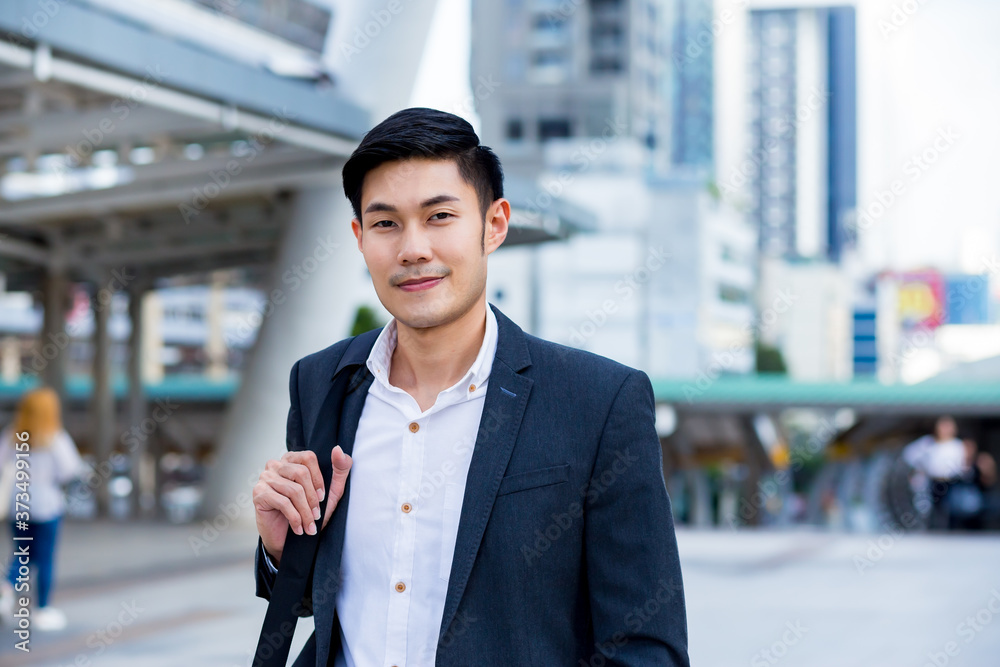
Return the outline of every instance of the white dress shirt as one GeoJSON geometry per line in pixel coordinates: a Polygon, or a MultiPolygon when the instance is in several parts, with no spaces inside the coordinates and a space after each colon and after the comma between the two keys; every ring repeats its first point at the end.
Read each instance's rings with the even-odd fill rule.
{"type": "Polygon", "coordinates": [[[439,393],[433,406],[422,412],[413,396],[389,383],[390,362],[398,338],[395,318],[381,331],[366,362],[374,377],[360,419],[352,452],[351,487],[342,558],[342,587],[336,598],[342,649],[336,658],[336,667],[402,667],[434,664],[467,478],[497,344],[497,321],[492,309],[487,304],[485,336],[476,360],[459,381],[439,393]]]}

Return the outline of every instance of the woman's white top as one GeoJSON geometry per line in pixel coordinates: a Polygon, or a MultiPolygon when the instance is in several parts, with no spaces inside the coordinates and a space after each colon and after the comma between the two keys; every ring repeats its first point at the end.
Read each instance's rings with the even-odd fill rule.
{"type": "Polygon", "coordinates": [[[17,494],[24,493],[23,482],[28,481],[28,513],[30,522],[45,522],[60,517],[65,511],[65,500],[61,485],[91,471],[82,459],[71,436],[63,429],[56,433],[48,448],[32,448],[30,439],[26,457],[20,457],[28,462],[28,480],[14,480],[16,455],[13,427],[9,424],[0,434],[0,478],[4,478],[9,491],[0,501],[0,505],[5,505],[6,517],[14,520],[16,511],[25,511],[14,504],[17,494]]]}
{"type": "Polygon", "coordinates": [[[933,436],[926,435],[913,442],[904,449],[903,458],[912,466],[922,471],[932,478],[941,479],[953,479],[961,476],[966,468],[966,457],[965,448],[961,440],[953,439],[937,442],[933,436]]]}

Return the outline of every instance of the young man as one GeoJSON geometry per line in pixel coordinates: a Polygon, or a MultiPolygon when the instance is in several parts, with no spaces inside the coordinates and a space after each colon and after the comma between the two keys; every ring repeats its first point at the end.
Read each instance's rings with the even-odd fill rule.
{"type": "Polygon", "coordinates": [[[384,328],[342,341],[298,361],[291,370],[287,454],[268,463],[253,491],[258,526],[257,595],[270,599],[289,528],[298,535],[320,532],[309,600],[303,600],[304,616],[312,612],[316,627],[295,665],[363,667],[371,665],[688,665],[685,607],[674,528],[664,481],[651,384],[644,373],[602,357],[530,336],[486,300],[487,257],[505,241],[510,215],[498,159],[461,117],[416,107],[396,113],[368,132],[343,169],[344,187],[356,215],[351,224],[379,298],[394,319],[384,328]],[[312,440],[332,411],[320,409],[334,377],[353,372],[360,385],[343,400],[325,516],[320,523],[318,505],[325,491],[312,440]]]}

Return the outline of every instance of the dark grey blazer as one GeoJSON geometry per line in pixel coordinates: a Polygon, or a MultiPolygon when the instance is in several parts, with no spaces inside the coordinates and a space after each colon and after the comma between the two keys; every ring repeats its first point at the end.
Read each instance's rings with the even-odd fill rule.
{"type": "MultiPolygon", "coordinates": [[[[529,336],[491,304],[498,322],[498,343],[468,476],[435,664],[442,666],[483,664],[528,666],[689,665],[683,587],[670,505],[663,478],[661,448],[655,430],[652,386],[645,373],[597,355],[529,336]]],[[[372,376],[364,364],[380,330],[341,341],[296,362],[291,371],[287,448],[304,449],[316,435],[320,408],[337,372],[355,372],[356,386],[345,399],[338,443],[349,454],[372,376]]],[[[293,665],[325,667],[341,647],[335,604],[350,495],[350,475],[345,493],[322,535],[309,599],[304,600],[303,616],[314,615],[316,630],[293,665]]],[[[265,565],[258,540],[255,594],[268,600],[274,579],[265,565]]]]}

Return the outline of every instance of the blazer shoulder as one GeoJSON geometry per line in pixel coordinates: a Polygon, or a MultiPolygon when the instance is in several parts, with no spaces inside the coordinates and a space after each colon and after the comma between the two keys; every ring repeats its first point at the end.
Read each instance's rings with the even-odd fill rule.
{"type": "Polygon", "coordinates": [[[352,363],[363,363],[384,327],[379,327],[369,331],[343,339],[325,348],[301,358],[293,366],[293,372],[297,365],[300,382],[304,381],[330,380],[343,359],[345,354],[350,355],[348,361],[352,363]]]}
{"type": "Polygon", "coordinates": [[[297,360],[296,364],[298,364],[300,381],[304,378],[332,377],[341,359],[356,336],[352,336],[341,340],[321,350],[309,354],[297,360]]]}
{"type": "Polygon", "coordinates": [[[578,377],[588,380],[588,385],[595,378],[602,378],[607,385],[612,385],[616,389],[631,375],[636,373],[645,375],[643,371],[601,355],[544,339],[525,333],[533,365],[537,365],[542,372],[556,376],[578,377]]]}

